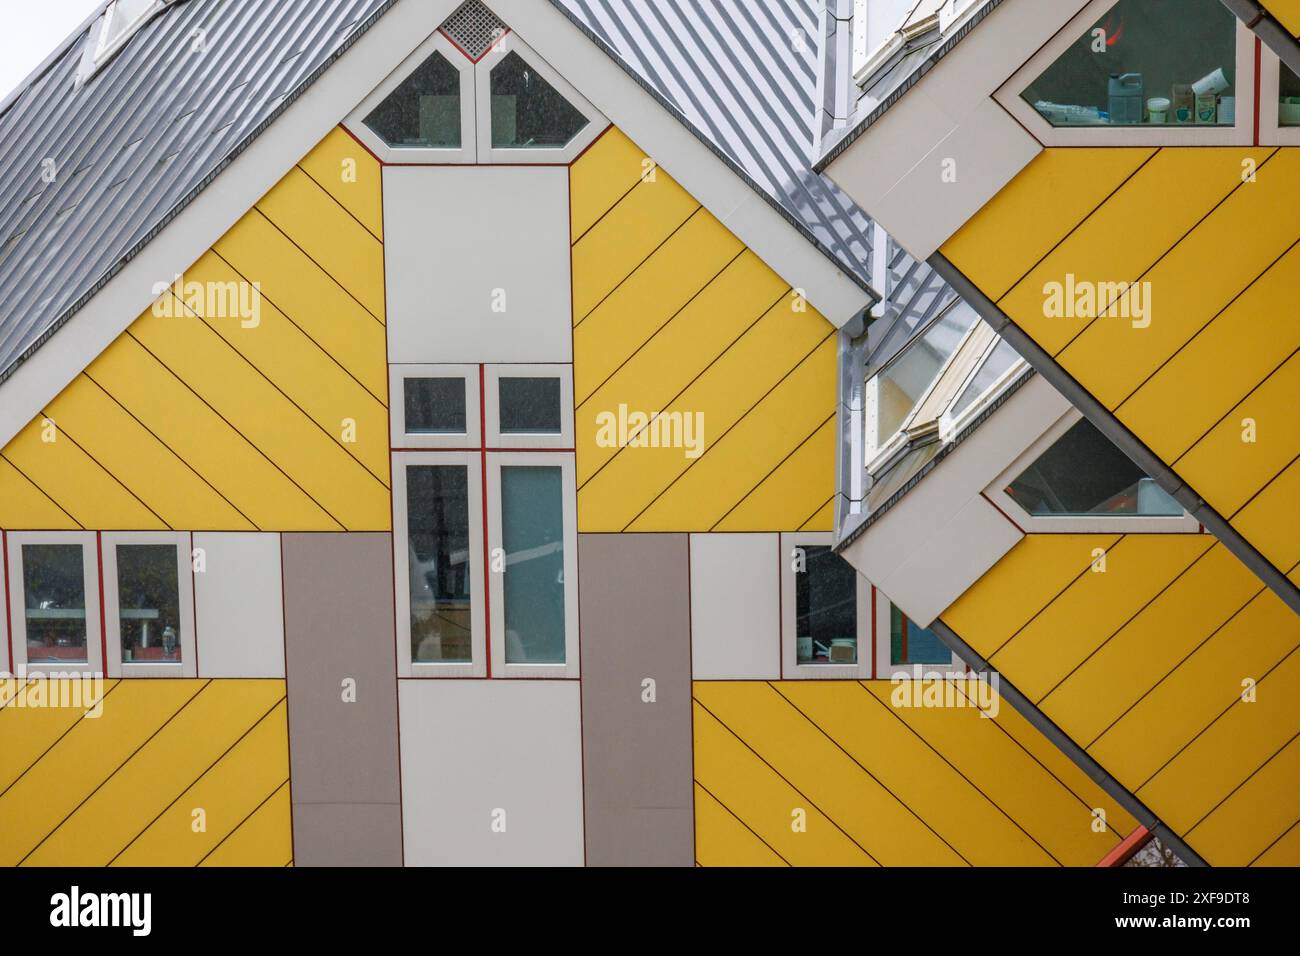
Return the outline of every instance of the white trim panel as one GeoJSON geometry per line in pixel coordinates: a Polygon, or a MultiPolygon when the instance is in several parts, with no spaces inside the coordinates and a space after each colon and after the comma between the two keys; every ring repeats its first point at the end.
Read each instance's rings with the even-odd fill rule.
{"type": "Polygon", "coordinates": [[[696,680],[738,679],[780,679],[781,673],[780,593],[782,552],[779,533],[692,533],[690,539],[692,677],[696,680]]]}
{"type": "Polygon", "coordinates": [[[284,678],[285,662],[281,539],[279,533],[253,532],[194,532],[193,549],[201,552],[202,568],[194,573],[194,594],[198,639],[196,659],[199,678],[284,678]]]}

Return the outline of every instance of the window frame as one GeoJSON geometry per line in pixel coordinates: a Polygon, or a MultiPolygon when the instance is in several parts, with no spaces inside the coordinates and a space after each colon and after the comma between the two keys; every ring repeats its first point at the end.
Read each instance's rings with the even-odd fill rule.
{"type": "Polygon", "coordinates": [[[471,579],[471,660],[467,662],[420,662],[412,660],[411,637],[410,565],[407,541],[409,531],[407,465],[464,465],[467,470],[468,509],[470,525],[469,542],[469,561],[476,576],[486,566],[482,531],[477,519],[483,514],[482,490],[482,452],[475,451],[396,451],[392,455],[393,541],[398,676],[405,678],[483,678],[487,676],[487,602],[491,599],[477,577],[471,579]]]}
{"type": "Polygon", "coordinates": [[[869,581],[855,568],[857,608],[857,662],[853,664],[798,664],[797,641],[796,573],[793,567],[793,549],[800,547],[833,546],[835,536],[829,532],[783,532],[780,537],[781,641],[781,679],[840,680],[859,680],[872,678],[872,655],[869,650],[873,645],[872,587],[869,581]]]}
{"type": "Polygon", "coordinates": [[[569,364],[488,364],[484,366],[484,382],[483,397],[485,432],[484,443],[488,449],[539,449],[572,450],[574,446],[573,366],[569,364]],[[499,383],[501,378],[547,378],[560,379],[560,398],[561,430],[557,433],[531,434],[503,434],[500,427],[499,383]]]}
{"type": "Polygon", "coordinates": [[[958,433],[985,410],[993,399],[999,395],[1029,367],[1027,361],[1017,353],[1017,359],[983,391],[975,399],[969,406],[956,416],[952,414],[952,409],[983,368],[994,352],[1006,340],[995,334],[992,341],[981,354],[973,368],[955,390],[951,401],[939,417],[939,431],[941,440],[946,441],[958,433]]]}
{"type": "Polygon", "coordinates": [[[502,493],[502,467],[560,467],[563,524],[565,607],[565,662],[558,664],[508,664],[505,659],[504,572],[489,571],[489,604],[492,623],[490,646],[493,676],[504,678],[576,678],[580,677],[577,548],[576,482],[575,458],[572,452],[547,451],[495,452],[487,451],[486,458],[487,546],[489,556],[496,555],[503,546],[502,493]]]}
{"type": "Polygon", "coordinates": [[[1068,516],[1033,516],[1003,490],[1064,434],[1084,417],[1077,409],[1071,408],[1041,435],[985,488],[984,496],[1026,533],[1198,533],[1202,530],[1199,521],[1185,510],[1181,516],[1124,515],[1068,516]]]}
{"type": "Polygon", "coordinates": [[[103,598],[106,658],[105,667],[107,676],[115,678],[192,678],[197,676],[196,641],[196,625],[192,555],[192,535],[188,532],[103,532],[100,537],[101,557],[104,589],[103,598]],[[120,544],[175,544],[177,551],[178,593],[179,615],[182,623],[181,642],[182,660],[178,663],[129,663],[122,661],[118,572],[116,547],[120,544]]]}
{"type": "Polygon", "coordinates": [[[1235,39],[1236,111],[1234,125],[1229,127],[1189,124],[1177,127],[1134,125],[1053,127],[1021,94],[1071,46],[1084,37],[1092,25],[1120,1],[1116,0],[1091,0],[992,95],[1032,136],[1045,146],[1251,146],[1254,140],[1255,78],[1255,33],[1234,17],[1235,39]]]}
{"type": "Polygon", "coordinates": [[[1300,126],[1282,126],[1279,121],[1278,110],[1280,104],[1281,60],[1267,45],[1261,44],[1260,73],[1259,87],[1261,96],[1259,138],[1261,145],[1276,146],[1300,146],[1300,126]]]}
{"type": "Polygon", "coordinates": [[[10,663],[12,671],[18,678],[35,674],[103,674],[104,662],[103,628],[100,615],[102,611],[99,582],[100,557],[98,535],[92,531],[10,531],[5,534],[8,577],[10,631],[13,659],[10,663]],[[83,570],[83,588],[86,617],[86,662],[68,662],[28,663],[22,549],[24,544],[76,544],[82,546],[83,570]]]}
{"type": "MultiPolygon", "coordinates": [[[[896,605],[882,592],[876,589],[874,601],[876,643],[875,648],[875,670],[877,679],[888,681],[922,679],[930,675],[939,674],[946,677],[966,674],[969,670],[966,664],[953,652],[950,664],[896,664],[892,663],[891,611],[896,605]]],[[[900,613],[907,616],[900,607],[900,613]]]]}
{"type": "Polygon", "coordinates": [[[134,19],[128,22],[113,40],[109,40],[107,34],[121,0],[113,0],[105,9],[100,22],[95,48],[92,58],[95,70],[99,69],[128,43],[133,36],[160,11],[170,4],[174,0],[154,0],[134,19]]]}
{"type": "Polygon", "coordinates": [[[482,445],[482,414],[480,406],[480,373],[478,364],[406,364],[389,365],[390,441],[393,450],[458,449],[479,449],[482,445]],[[406,432],[404,380],[430,377],[462,377],[465,383],[466,432],[439,434],[406,432]]]}

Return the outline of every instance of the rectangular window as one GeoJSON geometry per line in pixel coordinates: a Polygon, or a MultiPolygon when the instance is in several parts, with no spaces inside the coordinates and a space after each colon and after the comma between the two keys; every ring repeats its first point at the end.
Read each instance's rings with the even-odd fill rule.
{"type": "Polygon", "coordinates": [[[476,448],[481,445],[480,397],[481,373],[478,365],[391,365],[390,370],[391,445],[394,449],[419,449],[428,448],[459,449],[476,448]]]}
{"type": "Polygon", "coordinates": [[[787,679],[810,678],[856,679],[871,676],[869,655],[861,653],[861,649],[869,647],[872,624],[870,609],[870,585],[850,564],[831,549],[831,533],[791,533],[781,535],[780,562],[780,585],[782,590],[782,676],[787,679]]]}
{"type": "Polygon", "coordinates": [[[498,380],[500,427],[501,434],[559,434],[562,430],[560,379],[555,377],[502,377],[498,380]]]}
{"type": "Polygon", "coordinates": [[[953,663],[953,654],[933,631],[915,624],[895,606],[890,604],[890,643],[891,665],[907,665],[930,664],[948,666],[953,663]]]}
{"type": "Polygon", "coordinates": [[[116,677],[196,677],[193,590],[190,537],[189,533],[113,532],[102,534],[106,639],[108,653],[107,674],[116,677]]]}
{"type": "Polygon", "coordinates": [[[572,366],[544,364],[486,365],[484,392],[486,433],[485,442],[488,448],[512,449],[570,449],[574,446],[572,366]]]}
{"type": "Polygon", "coordinates": [[[466,379],[462,377],[409,377],[404,379],[404,401],[405,431],[409,434],[466,434],[466,379]]]}
{"type": "Polygon", "coordinates": [[[30,671],[49,672],[102,672],[96,535],[83,532],[13,532],[6,535],[8,544],[13,655],[13,671],[20,676],[30,671]]]}

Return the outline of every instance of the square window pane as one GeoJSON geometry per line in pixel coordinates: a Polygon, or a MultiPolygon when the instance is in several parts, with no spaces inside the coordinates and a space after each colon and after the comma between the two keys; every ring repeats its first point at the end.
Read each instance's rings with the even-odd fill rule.
{"type": "Polygon", "coordinates": [[[910,620],[895,606],[891,605],[891,663],[896,665],[928,664],[951,665],[953,657],[951,651],[932,630],[920,627],[910,620]]]}
{"type": "Polygon", "coordinates": [[[116,550],[122,663],[180,663],[182,659],[181,636],[185,624],[180,618],[177,546],[171,545],[118,544],[116,550]]]}
{"type": "Polygon", "coordinates": [[[857,664],[857,585],[855,568],[826,546],[802,546],[805,564],[803,570],[795,572],[795,613],[796,659],[798,664],[857,664]]]}
{"type": "Polygon", "coordinates": [[[472,658],[472,628],[471,611],[473,568],[469,541],[470,525],[467,466],[461,465],[407,465],[407,538],[409,573],[411,656],[414,663],[469,663],[472,658]]]}
{"type": "Polygon", "coordinates": [[[499,398],[500,430],[502,434],[559,434],[562,430],[561,393],[561,383],[559,378],[502,377],[499,381],[498,394],[499,398]]]}
{"type": "Polygon", "coordinates": [[[466,383],[464,377],[440,377],[436,378],[403,378],[404,404],[404,431],[408,434],[467,434],[466,419],[466,383]]]}
{"type": "Polygon", "coordinates": [[[87,630],[83,546],[79,544],[23,544],[22,554],[27,653],[28,663],[87,663],[87,630]]]}
{"type": "Polygon", "coordinates": [[[562,664],[566,661],[563,493],[562,469],[557,466],[502,466],[501,473],[502,544],[505,552],[504,597],[505,658],[509,664],[562,664]]]}

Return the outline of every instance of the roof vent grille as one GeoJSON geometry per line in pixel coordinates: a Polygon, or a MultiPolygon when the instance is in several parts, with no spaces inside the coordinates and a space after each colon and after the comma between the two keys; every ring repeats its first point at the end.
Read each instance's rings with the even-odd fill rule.
{"type": "Polygon", "coordinates": [[[449,16],[440,29],[472,60],[478,61],[509,28],[479,0],[468,0],[449,16]]]}

